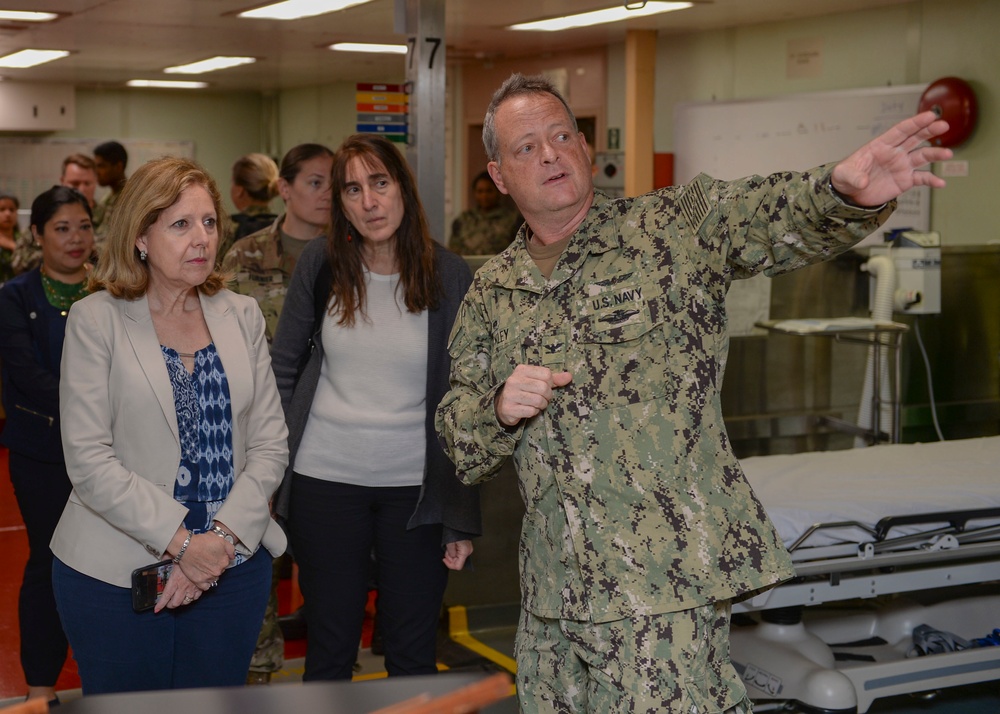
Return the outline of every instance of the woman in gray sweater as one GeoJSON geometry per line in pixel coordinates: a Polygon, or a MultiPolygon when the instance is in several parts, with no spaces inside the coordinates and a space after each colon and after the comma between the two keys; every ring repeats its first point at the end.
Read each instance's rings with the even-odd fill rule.
{"type": "Polygon", "coordinates": [[[295,269],[273,343],[272,361],[289,428],[290,465],[276,507],[285,520],[297,563],[309,631],[304,679],[350,679],[361,633],[374,549],[380,626],[389,675],[429,674],[436,672],[436,632],[448,569],[461,569],[472,550],[471,538],[481,533],[478,492],[461,484],[436,439],[433,423],[436,405],[447,391],[450,362],[446,343],[460,303],[472,279],[465,262],[432,239],[412,174],[395,145],[379,136],[358,134],[347,139],[338,150],[332,172],[333,211],[328,240],[309,243],[295,269]]]}

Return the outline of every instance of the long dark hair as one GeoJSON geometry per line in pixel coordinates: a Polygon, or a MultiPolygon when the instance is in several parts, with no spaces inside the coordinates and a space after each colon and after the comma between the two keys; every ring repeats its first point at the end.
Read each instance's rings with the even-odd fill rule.
{"type": "Polygon", "coordinates": [[[368,169],[382,165],[388,174],[399,186],[404,208],[402,220],[395,237],[395,253],[400,272],[400,282],[407,311],[417,313],[438,307],[442,289],[434,258],[435,246],[416,186],[416,182],[405,160],[393,142],[375,134],[355,134],[345,140],[337,150],[332,167],[332,209],[331,230],[328,239],[328,256],[333,274],[331,315],[339,310],[338,324],[349,327],[354,325],[357,313],[365,314],[366,294],[362,249],[363,239],[349,221],[342,202],[342,194],[347,181],[347,166],[357,157],[368,169]]]}

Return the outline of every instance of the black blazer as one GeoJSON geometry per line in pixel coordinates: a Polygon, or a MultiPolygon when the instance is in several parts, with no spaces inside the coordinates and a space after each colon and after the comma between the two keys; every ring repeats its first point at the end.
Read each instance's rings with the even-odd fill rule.
{"type": "Polygon", "coordinates": [[[45,296],[39,269],[35,268],[6,282],[0,290],[0,370],[3,382],[2,399],[6,417],[6,423],[0,436],[0,442],[10,450],[43,462],[60,463],[64,460],[60,434],[59,401],[60,363],[67,319],[66,314],[49,304],[45,296]]]}

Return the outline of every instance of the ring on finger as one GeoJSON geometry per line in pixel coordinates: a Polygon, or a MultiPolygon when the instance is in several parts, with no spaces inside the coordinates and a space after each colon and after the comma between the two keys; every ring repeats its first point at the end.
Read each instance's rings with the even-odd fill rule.
{"type": "Polygon", "coordinates": [[[192,602],[193,600],[190,595],[185,595],[183,600],[184,604],[188,604],[192,602]]]}

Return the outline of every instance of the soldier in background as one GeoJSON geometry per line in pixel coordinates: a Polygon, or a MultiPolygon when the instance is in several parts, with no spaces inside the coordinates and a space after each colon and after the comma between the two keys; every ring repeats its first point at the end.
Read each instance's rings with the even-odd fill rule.
{"type": "Polygon", "coordinates": [[[448,244],[449,249],[461,255],[494,255],[504,250],[512,241],[521,222],[521,217],[517,211],[502,203],[502,197],[488,172],[483,170],[474,180],[472,186],[476,206],[466,210],[453,222],[451,237],[448,244]]]}
{"type": "MultiPolygon", "coordinates": [[[[276,189],[285,203],[285,213],[275,219],[270,226],[235,242],[222,259],[221,271],[234,276],[233,290],[256,299],[263,313],[266,324],[266,337],[269,345],[273,338],[292,274],[299,256],[310,241],[325,235],[330,220],[332,151],[320,144],[302,144],[290,149],[282,160],[276,189]]],[[[281,560],[276,559],[273,568],[271,593],[248,676],[248,684],[264,684],[270,681],[272,674],[281,670],[284,663],[284,639],[278,617],[277,586],[280,578],[281,560]]]]}
{"type": "Polygon", "coordinates": [[[93,214],[95,233],[95,249],[99,250],[102,244],[114,210],[115,206],[126,181],[126,169],[128,158],[127,152],[123,145],[116,141],[109,141],[99,145],[94,149],[96,174],[99,185],[111,189],[108,193],[94,208],[93,214]]]}
{"type": "Polygon", "coordinates": [[[306,244],[313,239],[325,235],[331,211],[330,175],[333,159],[332,150],[318,144],[302,144],[290,149],[282,160],[276,187],[285,205],[285,212],[274,220],[269,226],[235,242],[222,259],[221,270],[235,275],[234,291],[257,298],[266,319],[268,342],[272,339],[290,279],[296,263],[306,244]]]}
{"type": "Polygon", "coordinates": [[[523,712],[748,712],[751,704],[727,653],[731,600],[792,576],[790,558],[729,448],[719,399],[727,350],[725,295],[731,279],[778,274],[847,250],[887,219],[898,195],[914,185],[942,186],[945,182],[919,167],[951,156],[951,151],[923,143],[948,129],[931,111],[902,122],[843,161],[800,173],[789,172],[725,182],[701,175],[689,183],[629,199],[595,194],[588,147],[566,102],[545,78],[513,75],[495,94],[485,117],[483,136],[491,175],[501,191],[512,196],[526,221],[512,247],[479,269],[451,334],[452,388],[439,405],[436,426],[462,480],[471,484],[492,477],[512,454],[526,507],[520,545],[522,609],[515,647],[518,698],[523,712]]]}
{"type": "Polygon", "coordinates": [[[92,210],[95,206],[95,193],[98,182],[96,164],[93,158],[81,153],[75,153],[66,157],[63,162],[60,184],[77,190],[87,199],[92,210]]]}
{"type": "MultiPolygon", "coordinates": [[[[17,265],[18,251],[24,240],[18,224],[19,199],[13,194],[0,192],[0,284],[20,273],[26,271],[28,267],[17,265]]],[[[32,239],[31,245],[35,244],[32,239]]]]}
{"type": "Polygon", "coordinates": [[[271,210],[270,202],[278,193],[279,170],[274,160],[265,154],[251,153],[237,159],[232,168],[230,195],[237,212],[231,215],[232,231],[220,247],[219,255],[221,260],[235,241],[269,227],[277,217],[271,210]]]}

